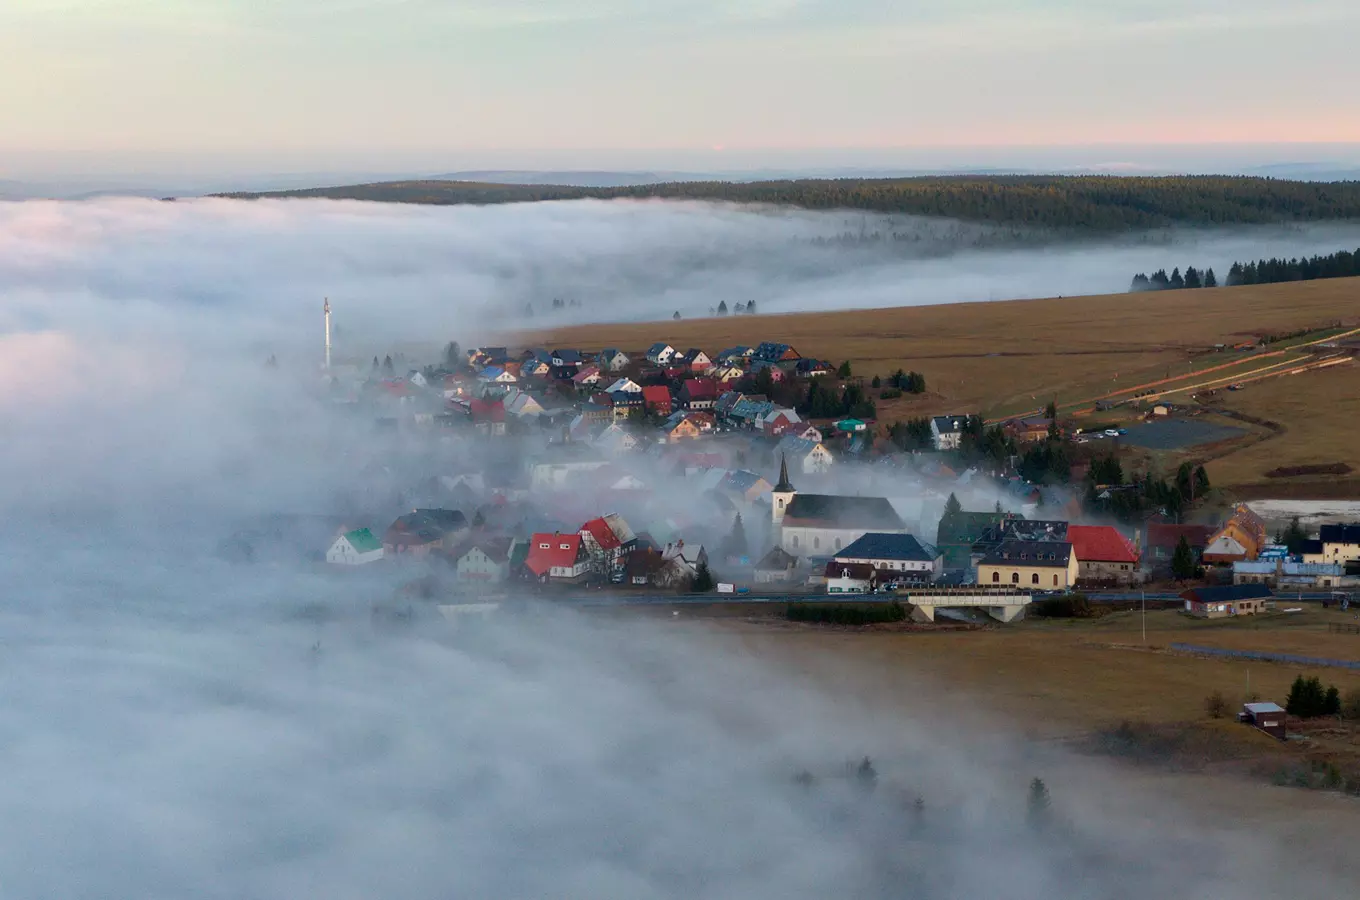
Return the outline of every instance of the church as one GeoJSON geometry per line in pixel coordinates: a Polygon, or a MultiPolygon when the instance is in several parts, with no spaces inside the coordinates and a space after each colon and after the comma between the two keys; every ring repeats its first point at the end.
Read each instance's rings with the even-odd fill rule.
{"type": "Polygon", "coordinates": [[[886,498],[798,493],[788,478],[787,460],[781,456],[780,478],[772,493],[772,523],[778,530],[779,546],[790,555],[804,557],[831,556],[868,533],[908,534],[908,528],[886,498]]]}

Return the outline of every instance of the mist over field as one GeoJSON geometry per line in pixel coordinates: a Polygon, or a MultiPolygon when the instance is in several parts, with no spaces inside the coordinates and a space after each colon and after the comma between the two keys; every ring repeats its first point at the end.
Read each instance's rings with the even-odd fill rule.
{"type": "MultiPolygon", "coordinates": [[[[387,481],[480,465],[477,449],[456,444],[414,450],[337,405],[318,379],[321,295],[337,308],[337,347],[472,337],[527,303],[562,294],[590,302],[564,315],[637,318],[755,297],[766,310],[961,299],[976,286],[1030,285],[1035,294],[1122,287],[1128,270],[1164,264],[1154,247],[1007,251],[920,262],[812,243],[847,228],[842,218],[654,204],[425,209],[333,203],[99,201],[0,205],[0,662],[4,694],[0,709],[0,894],[7,898],[714,898],[939,897],[1341,897],[1347,890],[1297,866],[1273,841],[1225,822],[1193,827],[1177,807],[1136,795],[1112,770],[1085,776],[1056,749],[1031,747],[1009,726],[924,708],[919,716],[885,714],[879,697],[858,704],[682,622],[615,622],[550,608],[503,616],[476,630],[375,625],[370,607],[394,591],[392,575],[327,571],[298,552],[241,565],[223,557],[221,542],[243,522],[283,513],[343,519],[392,505],[387,481]],[[1042,768],[1054,793],[1053,822],[1041,830],[1026,821],[1025,785],[1042,768]],[[872,755],[880,777],[872,792],[843,765],[872,755]],[[817,787],[794,783],[806,769],[817,787]]],[[[1259,235],[1209,238],[1175,253],[1218,265],[1212,253],[1287,251],[1259,235]]],[[[1329,250],[1340,232],[1290,231],[1287,239],[1329,250]]],[[[949,244],[952,227],[931,223],[927,246],[949,244]]]]}
{"type": "Polygon", "coordinates": [[[817,213],[684,202],[580,201],[483,207],[426,207],[345,202],[111,199],[78,203],[0,203],[0,333],[46,331],[194,343],[223,352],[301,351],[315,346],[320,298],[329,295],[335,310],[337,353],[371,354],[375,342],[456,335],[466,344],[486,329],[590,321],[630,321],[707,315],[716,305],[753,302],[764,313],[1122,292],[1135,272],[1190,265],[1214,267],[1222,278],[1232,260],[1331,252],[1360,245],[1360,225],[1289,226],[1147,233],[1114,241],[1058,242],[1039,232],[934,219],[842,213],[817,213]],[[553,309],[554,297],[575,305],[553,309]]]}

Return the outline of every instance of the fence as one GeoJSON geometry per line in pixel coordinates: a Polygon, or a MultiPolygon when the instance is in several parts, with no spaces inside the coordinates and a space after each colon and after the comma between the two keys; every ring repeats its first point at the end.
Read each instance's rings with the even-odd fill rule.
{"type": "Polygon", "coordinates": [[[1329,623],[1329,631],[1336,633],[1347,633],[1360,635],[1360,624],[1336,623],[1329,623]]]}
{"type": "Polygon", "coordinates": [[[1269,662],[1286,663],[1314,667],[1335,667],[1360,670],[1360,661],[1352,661],[1301,656],[1291,654],[1206,647],[1182,643],[1173,643],[1169,645],[1172,650],[1203,655],[1218,656],[1269,662]]]}

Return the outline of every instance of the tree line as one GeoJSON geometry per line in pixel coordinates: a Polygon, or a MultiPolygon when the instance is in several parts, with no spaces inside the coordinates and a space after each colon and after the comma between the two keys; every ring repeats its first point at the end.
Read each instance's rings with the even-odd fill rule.
{"type": "Polygon", "coordinates": [[[491,184],[438,180],[391,182],[265,193],[237,193],[222,195],[240,199],[264,197],[313,197],[443,205],[511,203],[579,199],[653,198],[705,200],[801,207],[816,210],[843,209],[937,217],[1064,230],[1114,231],[1155,228],[1179,224],[1207,225],[1360,219],[1360,182],[1311,182],[1252,177],[1196,176],[1140,177],[1098,176],[990,176],[960,175],[870,179],[855,178],[782,180],[741,183],[718,181],[677,182],[613,187],[491,184]]]}
{"type": "MultiPolygon", "coordinates": [[[[1334,278],[1360,276],[1360,248],[1354,251],[1343,250],[1326,256],[1317,255],[1310,257],[1261,259],[1246,263],[1234,262],[1230,268],[1225,284],[1229,286],[1276,283],[1334,278]]],[[[1150,276],[1140,272],[1133,277],[1129,290],[1135,292],[1154,290],[1205,288],[1217,287],[1218,283],[1212,267],[1201,271],[1188,266],[1184,274],[1177,268],[1168,276],[1164,268],[1155,272],[1150,276]]]]}

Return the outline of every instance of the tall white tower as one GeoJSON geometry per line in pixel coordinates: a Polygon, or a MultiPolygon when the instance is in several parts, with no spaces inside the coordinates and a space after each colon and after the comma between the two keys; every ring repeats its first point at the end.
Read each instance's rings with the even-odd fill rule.
{"type": "Polygon", "coordinates": [[[329,370],[331,366],[331,313],[328,298],[326,298],[323,305],[324,326],[325,369],[329,370]]]}
{"type": "Polygon", "coordinates": [[[786,456],[781,454],[780,478],[771,495],[772,499],[772,523],[777,526],[782,525],[788,506],[797,492],[789,480],[786,456]]]}

